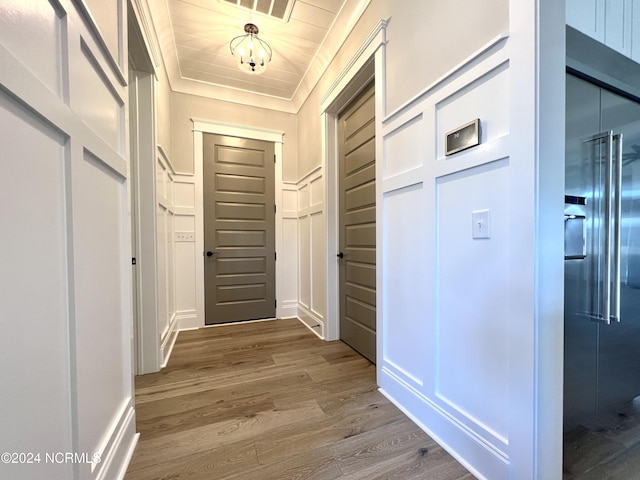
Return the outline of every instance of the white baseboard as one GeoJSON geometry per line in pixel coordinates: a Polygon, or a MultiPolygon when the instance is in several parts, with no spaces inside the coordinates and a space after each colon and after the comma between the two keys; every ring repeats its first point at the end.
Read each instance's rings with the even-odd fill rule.
{"type": "Polygon", "coordinates": [[[382,368],[378,383],[380,387],[379,391],[433,439],[476,477],[480,480],[508,480],[510,476],[510,461],[506,454],[480,437],[468,428],[443,413],[430,400],[385,368],[382,368]]]}
{"type": "Polygon", "coordinates": [[[324,320],[321,316],[299,304],[297,306],[297,318],[314,333],[320,338],[324,340],[325,338],[325,327],[324,320]]]}
{"type": "Polygon", "coordinates": [[[96,464],[92,478],[96,480],[123,480],[140,435],[136,433],[135,416],[135,410],[129,402],[116,423],[116,427],[113,431],[111,436],[107,442],[105,447],[100,454],[100,463],[96,464]]]}
{"type": "Polygon", "coordinates": [[[161,348],[162,360],[161,364],[161,368],[166,367],[177,338],[179,332],[178,325],[178,318],[177,314],[174,314],[170,324],[169,328],[162,341],[161,348]]]}
{"type": "Polygon", "coordinates": [[[298,304],[297,300],[287,300],[289,301],[284,301],[280,303],[280,301],[276,313],[277,318],[281,319],[290,318],[296,318],[298,315],[298,304]]]}
{"type": "Polygon", "coordinates": [[[177,329],[180,331],[189,330],[193,330],[198,329],[204,326],[204,321],[199,318],[197,314],[196,310],[188,310],[186,311],[178,311],[176,315],[177,317],[178,325],[177,329]]]}

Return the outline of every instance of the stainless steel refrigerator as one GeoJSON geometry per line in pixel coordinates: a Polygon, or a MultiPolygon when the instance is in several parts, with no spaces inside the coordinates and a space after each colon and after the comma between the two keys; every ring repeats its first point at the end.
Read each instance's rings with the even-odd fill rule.
{"type": "Polygon", "coordinates": [[[580,424],[595,428],[604,426],[623,414],[640,394],[640,103],[628,96],[572,75],[567,75],[567,89],[565,232],[565,311],[564,426],[566,432],[580,424]]]}

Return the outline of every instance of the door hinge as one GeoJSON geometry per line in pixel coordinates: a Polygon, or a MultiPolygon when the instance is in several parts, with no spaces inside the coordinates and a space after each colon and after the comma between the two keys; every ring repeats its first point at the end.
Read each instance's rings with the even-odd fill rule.
{"type": "Polygon", "coordinates": [[[137,261],[135,257],[133,257],[132,260],[132,265],[137,265],[137,261]]]}
{"type": "Polygon", "coordinates": [[[277,260],[277,252],[274,252],[274,260],[277,260]]]}
{"type": "Polygon", "coordinates": [[[274,203],[274,213],[277,213],[277,207],[274,203]]]}
{"type": "Polygon", "coordinates": [[[274,307],[277,308],[277,300],[278,299],[274,300],[274,307]]]}
{"type": "Polygon", "coordinates": [[[276,156],[274,153],[274,163],[276,163],[276,156]]]}

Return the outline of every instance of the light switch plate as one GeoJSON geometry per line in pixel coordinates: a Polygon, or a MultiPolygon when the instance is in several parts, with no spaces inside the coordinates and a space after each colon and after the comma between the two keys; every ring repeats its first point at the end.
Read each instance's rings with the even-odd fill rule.
{"type": "Polygon", "coordinates": [[[490,239],[490,212],[489,208],[484,210],[478,210],[472,212],[472,239],[490,239]]]}

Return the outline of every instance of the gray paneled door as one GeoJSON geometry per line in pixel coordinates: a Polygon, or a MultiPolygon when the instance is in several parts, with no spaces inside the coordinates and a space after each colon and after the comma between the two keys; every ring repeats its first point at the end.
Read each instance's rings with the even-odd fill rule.
{"type": "Polygon", "coordinates": [[[375,112],[374,89],[373,83],[363,91],[344,112],[340,114],[338,121],[339,147],[339,248],[340,328],[340,338],[372,362],[376,362],[376,252],[375,157],[375,112]]]}
{"type": "Polygon", "coordinates": [[[275,317],[275,254],[274,147],[272,143],[233,137],[204,134],[204,202],[205,324],[213,324],[275,317]]]}

